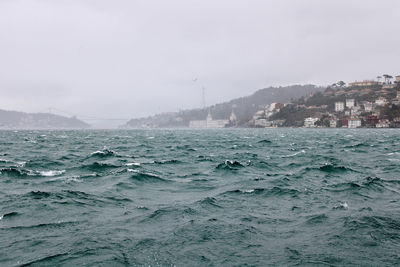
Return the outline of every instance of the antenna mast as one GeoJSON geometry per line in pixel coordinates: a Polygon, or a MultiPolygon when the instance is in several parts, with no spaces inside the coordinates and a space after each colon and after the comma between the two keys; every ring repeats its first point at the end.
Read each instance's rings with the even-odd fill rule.
{"type": "Polygon", "coordinates": [[[202,100],[203,108],[206,108],[205,95],[205,88],[206,87],[202,86],[202,100]]]}

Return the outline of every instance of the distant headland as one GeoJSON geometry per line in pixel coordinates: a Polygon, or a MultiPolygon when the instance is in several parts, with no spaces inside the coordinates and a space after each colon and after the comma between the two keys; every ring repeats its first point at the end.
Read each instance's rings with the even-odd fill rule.
{"type": "Polygon", "coordinates": [[[70,118],[62,116],[49,113],[27,113],[14,111],[0,110],[0,129],[6,130],[15,129],[85,129],[90,128],[90,125],[82,121],[75,117],[70,117],[70,118]]]}
{"type": "Polygon", "coordinates": [[[400,75],[394,77],[385,73],[373,80],[356,81],[346,84],[343,80],[326,87],[321,87],[313,85],[297,85],[282,87],[271,87],[259,90],[252,95],[204,108],[159,114],[144,118],[132,119],[120,128],[165,128],[169,127],[212,128],[244,127],[257,128],[282,127],[303,127],[358,128],[362,127],[377,128],[400,128],[400,75]]]}

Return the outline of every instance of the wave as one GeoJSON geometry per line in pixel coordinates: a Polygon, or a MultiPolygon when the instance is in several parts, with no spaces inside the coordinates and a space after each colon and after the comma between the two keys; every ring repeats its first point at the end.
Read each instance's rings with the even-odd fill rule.
{"type": "Polygon", "coordinates": [[[217,199],[213,197],[207,197],[204,199],[199,201],[198,203],[202,206],[210,206],[214,207],[221,208],[221,206],[217,204],[217,199]]]}
{"type": "Polygon", "coordinates": [[[366,147],[370,147],[371,145],[363,143],[355,143],[357,144],[347,145],[343,147],[346,148],[353,148],[366,147]]]}
{"type": "Polygon", "coordinates": [[[101,150],[99,150],[91,153],[89,157],[96,157],[103,158],[107,157],[118,156],[118,153],[114,151],[109,149],[106,147],[105,147],[101,150]]]}
{"type": "Polygon", "coordinates": [[[245,167],[243,164],[238,161],[227,160],[223,163],[220,163],[216,168],[216,169],[221,170],[237,170],[241,168],[245,167]]]}
{"type": "Polygon", "coordinates": [[[17,212],[8,212],[10,213],[6,213],[2,215],[0,215],[0,220],[7,218],[13,217],[19,215],[19,213],[17,212]]]}
{"type": "Polygon", "coordinates": [[[144,183],[165,183],[170,181],[165,179],[164,179],[156,175],[148,173],[139,172],[135,172],[131,177],[134,181],[144,183]]]}
{"type": "Polygon", "coordinates": [[[92,171],[104,171],[110,169],[117,168],[121,167],[113,164],[101,162],[97,162],[97,161],[90,164],[84,165],[83,165],[79,168],[86,169],[92,171]]]}
{"type": "Polygon", "coordinates": [[[365,180],[357,182],[352,181],[350,182],[340,183],[329,186],[332,188],[331,191],[339,192],[348,191],[370,190],[375,191],[382,191],[383,188],[384,190],[385,184],[384,186],[385,181],[379,178],[366,177],[365,180]]]}
{"type": "MultiPolygon", "coordinates": [[[[66,256],[70,254],[67,252],[63,253],[59,253],[51,255],[45,256],[41,258],[26,262],[21,264],[20,266],[24,266],[39,265],[47,265],[46,261],[55,259],[56,258],[66,256]]],[[[52,263],[51,265],[53,265],[52,263]]]]}
{"type": "Polygon", "coordinates": [[[170,160],[154,161],[152,162],[155,164],[179,164],[184,162],[174,159],[172,159],[170,160]]]}
{"type": "Polygon", "coordinates": [[[327,219],[328,221],[328,216],[325,214],[318,214],[316,215],[312,215],[307,217],[307,219],[306,223],[312,225],[324,223],[327,219]]]}
{"type": "Polygon", "coordinates": [[[29,171],[23,170],[16,168],[3,168],[1,169],[0,170],[0,175],[3,175],[9,177],[24,177],[28,176],[30,172],[29,171]]]}
{"type": "Polygon", "coordinates": [[[348,202],[345,202],[341,203],[334,207],[333,209],[342,209],[346,210],[350,208],[349,207],[347,203],[348,202]]]}
{"type": "Polygon", "coordinates": [[[246,190],[241,190],[239,189],[228,191],[222,194],[243,194],[258,195],[262,195],[266,197],[271,196],[282,196],[289,195],[287,196],[297,197],[300,193],[298,190],[294,189],[283,188],[275,186],[275,187],[269,189],[263,188],[258,188],[246,190]]]}
{"type": "Polygon", "coordinates": [[[345,228],[350,231],[358,231],[361,229],[365,229],[367,228],[374,229],[375,233],[376,234],[381,236],[381,238],[394,238],[399,239],[399,234],[393,235],[390,230],[399,231],[400,229],[400,221],[396,218],[385,216],[363,216],[359,218],[348,217],[344,224],[345,228]]]}
{"type": "Polygon", "coordinates": [[[267,139],[264,139],[259,141],[256,143],[263,144],[270,144],[273,142],[267,139]]]}
{"type": "Polygon", "coordinates": [[[46,198],[50,197],[52,194],[48,192],[42,191],[32,191],[28,193],[29,196],[35,199],[39,199],[46,198]]]}
{"type": "Polygon", "coordinates": [[[9,168],[2,168],[4,169],[0,169],[0,174],[9,177],[23,177],[34,176],[51,177],[60,175],[66,172],[64,171],[66,170],[53,170],[39,171],[35,171],[27,169],[9,168]]]}
{"type": "Polygon", "coordinates": [[[60,222],[43,223],[31,225],[24,225],[8,227],[4,227],[4,228],[9,229],[21,231],[19,230],[29,230],[37,228],[60,228],[71,225],[72,226],[79,224],[79,222],[73,221],[58,221],[60,222]]]}
{"type": "Polygon", "coordinates": [[[58,176],[66,172],[64,171],[66,170],[51,170],[47,171],[40,171],[38,172],[40,175],[41,176],[49,177],[58,176]]]}
{"type": "Polygon", "coordinates": [[[326,164],[320,167],[319,168],[320,171],[331,173],[338,173],[350,171],[354,171],[353,169],[346,167],[342,166],[338,166],[330,164],[326,164]]]}

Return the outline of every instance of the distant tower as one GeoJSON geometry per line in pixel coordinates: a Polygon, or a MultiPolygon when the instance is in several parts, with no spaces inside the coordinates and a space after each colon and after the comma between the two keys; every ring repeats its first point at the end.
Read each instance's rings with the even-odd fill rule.
{"type": "MultiPolygon", "coordinates": [[[[202,95],[202,101],[201,99],[202,103],[202,108],[204,109],[206,108],[205,93],[205,88],[201,83],[202,95]]],[[[193,79],[193,82],[197,82],[199,80],[197,77],[193,79]]]]}
{"type": "Polygon", "coordinates": [[[212,121],[213,120],[212,117],[210,110],[207,116],[206,121],[212,121]]]}
{"type": "Polygon", "coordinates": [[[202,86],[202,99],[203,109],[207,108],[206,107],[205,96],[205,88],[206,87],[202,86]]]}
{"type": "Polygon", "coordinates": [[[236,125],[237,119],[237,118],[235,114],[233,109],[232,108],[232,112],[229,119],[231,123],[235,123],[236,125]]]}

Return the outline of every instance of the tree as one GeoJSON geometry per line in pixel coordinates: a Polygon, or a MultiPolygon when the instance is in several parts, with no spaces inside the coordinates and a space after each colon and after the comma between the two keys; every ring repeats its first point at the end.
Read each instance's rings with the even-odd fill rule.
{"type": "Polygon", "coordinates": [[[339,81],[337,84],[338,86],[342,88],[343,87],[344,87],[346,83],[342,81],[339,81]]]}
{"type": "Polygon", "coordinates": [[[383,76],[385,80],[385,83],[388,84],[389,84],[391,79],[393,79],[393,76],[386,74],[383,75],[383,76]]]}

